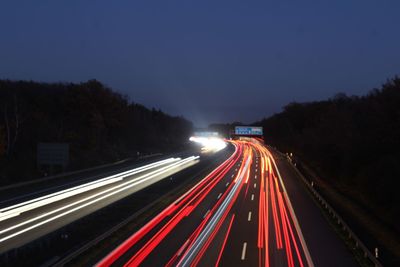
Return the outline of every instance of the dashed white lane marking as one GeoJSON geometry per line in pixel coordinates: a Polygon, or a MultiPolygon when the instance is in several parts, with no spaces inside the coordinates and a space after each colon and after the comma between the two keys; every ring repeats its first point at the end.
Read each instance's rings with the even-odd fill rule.
{"type": "Polygon", "coordinates": [[[257,179],[257,175],[255,175],[255,179],[257,179]]]}
{"type": "Polygon", "coordinates": [[[232,174],[231,178],[232,176],[232,179],[235,175],[236,174],[232,174]]]}
{"type": "Polygon", "coordinates": [[[256,169],[255,172],[258,172],[258,169],[256,169]]]}
{"type": "Polygon", "coordinates": [[[244,260],[246,255],[246,253],[247,243],[245,242],[244,241],[243,245],[241,257],[241,260],[244,260]]]}
{"type": "Polygon", "coordinates": [[[237,171],[237,168],[234,170],[237,171]]]}
{"type": "Polygon", "coordinates": [[[229,183],[228,181],[226,184],[226,188],[229,184],[229,183]]]}
{"type": "Polygon", "coordinates": [[[251,195],[251,199],[253,202],[254,198],[254,194],[251,195]]]}
{"type": "Polygon", "coordinates": [[[251,221],[251,217],[252,213],[251,210],[248,214],[248,221],[251,221]]]}
{"type": "Polygon", "coordinates": [[[220,192],[217,198],[218,199],[222,196],[222,192],[221,194],[220,192]]]}
{"type": "Polygon", "coordinates": [[[256,183],[254,183],[254,188],[256,188],[256,183]]]}

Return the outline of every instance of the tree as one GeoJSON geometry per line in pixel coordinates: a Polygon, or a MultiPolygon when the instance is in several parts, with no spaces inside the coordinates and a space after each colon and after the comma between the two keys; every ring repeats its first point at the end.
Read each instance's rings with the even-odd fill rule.
{"type": "Polygon", "coordinates": [[[399,194],[394,189],[400,187],[398,166],[400,161],[400,79],[396,77],[383,85],[381,89],[375,89],[365,96],[361,97],[348,97],[343,94],[338,94],[329,100],[306,103],[292,103],[286,106],[282,112],[265,119],[261,123],[265,130],[265,140],[285,152],[293,152],[310,165],[325,179],[335,183],[340,182],[342,186],[347,186],[352,189],[357,188],[358,193],[355,197],[362,196],[370,202],[383,207],[392,217],[392,221],[400,218],[400,212],[397,204],[400,200],[399,194]]]}
{"type": "Polygon", "coordinates": [[[3,126],[0,126],[0,159],[1,159],[5,156],[6,150],[5,132],[5,131],[3,126]]]}
{"type": "Polygon", "coordinates": [[[124,158],[136,156],[138,151],[148,153],[165,152],[180,149],[188,140],[192,127],[191,123],[183,118],[171,116],[159,110],[151,110],[139,104],[129,102],[127,98],[113,91],[98,81],[94,80],[78,84],[66,83],[42,83],[19,81],[0,80],[0,153],[8,155],[7,160],[0,161],[0,169],[7,177],[8,181],[24,178],[28,179],[39,175],[36,169],[36,148],[38,142],[58,142],[70,144],[70,170],[92,166],[124,158]]]}
{"type": "Polygon", "coordinates": [[[6,155],[9,156],[12,152],[14,147],[17,142],[19,135],[21,124],[21,120],[19,111],[19,107],[17,99],[17,95],[14,93],[12,97],[11,104],[5,103],[4,106],[3,110],[5,127],[6,131],[6,155]]]}

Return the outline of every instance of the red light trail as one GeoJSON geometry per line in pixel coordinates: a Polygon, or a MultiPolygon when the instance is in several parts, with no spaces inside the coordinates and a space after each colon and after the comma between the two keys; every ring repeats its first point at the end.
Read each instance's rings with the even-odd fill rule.
{"type": "MultiPolygon", "coordinates": [[[[303,239],[288,197],[285,190],[274,160],[266,147],[257,142],[237,141],[230,141],[235,147],[234,153],[223,163],[198,183],[186,193],[165,209],[98,263],[98,266],[110,266],[130,250],[128,259],[123,266],[137,266],[145,262],[162,243],[169,242],[173,245],[167,247],[171,250],[168,260],[161,264],[167,266],[198,266],[205,260],[216,266],[223,265],[225,260],[229,255],[228,251],[234,244],[238,229],[243,223],[238,218],[245,215],[237,204],[247,201],[253,201],[254,196],[258,197],[257,210],[254,215],[258,233],[255,237],[256,244],[244,244],[240,260],[245,260],[247,249],[258,248],[258,260],[259,266],[273,266],[271,257],[274,251],[280,251],[280,259],[287,266],[313,266],[303,239]],[[188,227],[189,222],[192,230],[179,238],[180,230],[183,226],[188,227]],[[207,213],[199,219],[199,211],[208,208],[207,213]],[[171,243],[174,236],[178,236],[175,243],[171,243]],[[249,195],[250,191],[254,193],[250,199],[249,195]],[[249,186],[254,181],[254,188],[249,186]],[[222,190],[215,201],[215,196],[222,190]]],[[[251,223],[251,211],[246,222],[251,223]]]]}

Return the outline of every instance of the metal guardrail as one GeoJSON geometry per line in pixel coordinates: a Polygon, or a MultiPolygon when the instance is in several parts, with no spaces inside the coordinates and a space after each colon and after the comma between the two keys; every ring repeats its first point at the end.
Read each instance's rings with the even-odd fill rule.
{"type": "Polygon", "coordinates": [[[364,258],[368,259],[374,267],[382,267],[382,265],[375,256],[365,245],[351,229],[345,222],[342,218],[332,207],[316,190],[313,185],[313,182],[310,183],[298,169],[294,163],[292,162],[290,157],[276,150],[276,151],[288,160],[289,163],[293,168],[316,199],[319,203],[328,213],[337,225],[344,231],[348,234],[348,239],[353,240],[356,248],[362,251],[364,258]]]}

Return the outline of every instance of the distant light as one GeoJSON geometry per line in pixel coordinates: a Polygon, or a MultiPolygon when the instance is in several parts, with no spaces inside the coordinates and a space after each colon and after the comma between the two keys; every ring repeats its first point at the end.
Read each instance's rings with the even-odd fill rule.
{"type": "Polygon", "coordinates": [[[193,136],[188,139],[191,141],[199,144],[202,146],[202,150],[210,151],[214,151],[215,152],[224,149],[227,145],[225,141],[223,141],[223,139],[216,137],[203,137],[193,136]]]}

